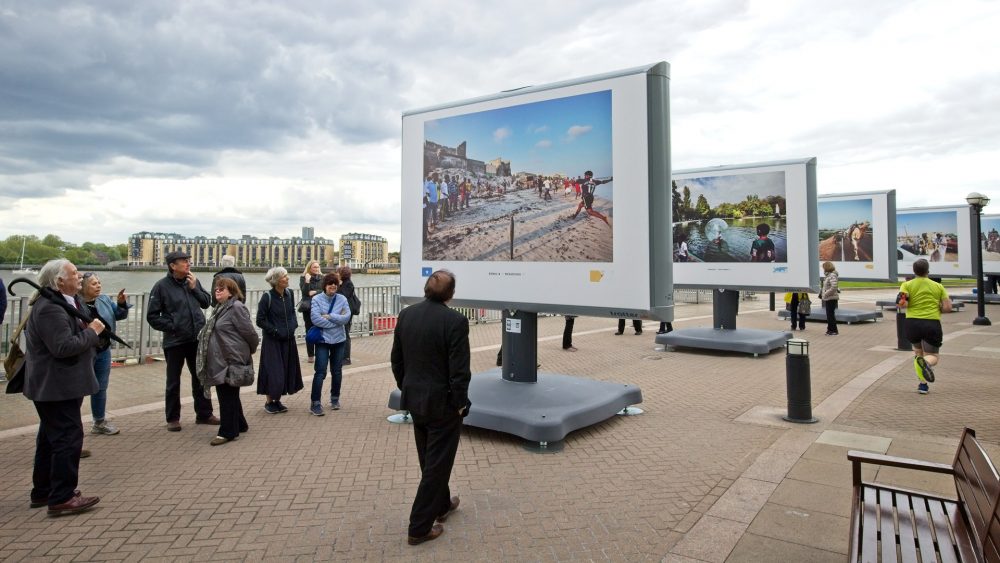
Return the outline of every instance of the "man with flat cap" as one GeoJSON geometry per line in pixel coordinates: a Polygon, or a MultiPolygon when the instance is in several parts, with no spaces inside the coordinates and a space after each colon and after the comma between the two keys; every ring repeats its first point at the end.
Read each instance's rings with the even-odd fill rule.
{"type": "Polygon", "coordinates": [[[459,497],[450,495],[449,481],[458,447],[463,418],[469,411],[468,389],[471,377],[468,319],[445,304],[455,295],[455,277],[447,270],[438,270],[430,276],[424,287],[425,300],[402,310],[398,318],[391,355],[392,370],[401,394],[401,408],[410,411],[421,472],[421,478],[411,510],[407,543],[415,545],[435,539],[443,533],[442,524],[459,505],[459,497]]]}
{"type": "Polygon", "coordinates": [[[214,416],[211,399],[206,397],[196,374],[198,335],[206,321],[203,310],[208,308],[211,303],[211,297],[190,270],[190,255],[182,251],[172,251],[166,255],[168,274],[156,283],[151,290],[146,316],[151,327],[163,333],[162,344],[166,361],[166,381],[165,406],[167,431],[181,431],[180,378],[185,362],[190,373],[197,424],[220,425],[219,419],[214,416]]]}

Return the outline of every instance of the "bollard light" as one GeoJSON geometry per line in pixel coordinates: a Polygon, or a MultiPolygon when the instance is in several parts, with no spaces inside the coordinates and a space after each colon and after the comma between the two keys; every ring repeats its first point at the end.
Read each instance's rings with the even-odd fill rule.
{"type": "Polygon", "coordinates": [[[786,351],[787,355],[804,356],[809,356],[809,341],[799,338],[791,338],[786,343],[786,351]]]}
{"type": "Polygon", "coordinates": [[[786,341],[786,382],[788,405],[787,415],[782,418],[787,421],[799,423],[814,423],[818,420],[812,416],[811,403],[811,389],[809,351],[809,341],[801,338],[793,338],[786,341]]]}

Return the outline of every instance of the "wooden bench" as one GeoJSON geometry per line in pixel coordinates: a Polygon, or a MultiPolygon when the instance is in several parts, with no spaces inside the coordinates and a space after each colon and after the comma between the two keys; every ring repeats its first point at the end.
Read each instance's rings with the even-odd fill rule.
{"type": "Polygon", "coordinates": [[[850,450],[848,456],[852,463],[853,485],[850,562],[898,561],[911,562],[958,561],[1000,563],[1000,477],[996,468],[978,442],[972,429],[965,428],[954,461],[950,465],[850,450]],[[862,481],[861,463],[868,463],[951,475],[955,481],[957,500],[945,498],[929,493],[862,481]]]}

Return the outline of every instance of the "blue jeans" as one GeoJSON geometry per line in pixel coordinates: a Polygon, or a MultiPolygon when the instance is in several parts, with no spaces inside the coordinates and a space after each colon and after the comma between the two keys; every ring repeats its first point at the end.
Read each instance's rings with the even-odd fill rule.
{"type": "Polygon", "coordinates": [[[109,385],[109,381],[111,365],[111,349],[109,348],[96,354],[94,361],[94,371],[99,387],[99,391],[90,397],[90,401],[93,420],[96,421],[103,420],[105,416],[107,397],[107,389],[109,385]]]}
{"type": "Polygon", "coordinates": [[[314,404],[321,401],[322,388],[329,364],[332,375],[331,386],[331,400],[339,400],[342,380],[342,365],[344,357],[345,343],[341,342],[336,344],[329,344],[323,343],[315,345],[315,371],[312,383],[311,400],[314,404]]]}

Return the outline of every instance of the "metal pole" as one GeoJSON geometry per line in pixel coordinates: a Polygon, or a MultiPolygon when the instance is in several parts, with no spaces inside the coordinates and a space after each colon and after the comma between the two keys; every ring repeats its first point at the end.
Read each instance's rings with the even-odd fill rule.
{"type": "Polygon", "coordinates": [[[981,240],[982,235],[981,220],[982,205],[973,205],[976,216],[976,226],[975,243],[977,246],[977,309],[978,315],[973,321],[973,325],[986,326],[991,326],[991,321],[985,316],[985,297],[984,293],[985,289],[983,279],[983,263],[982,254],[983,252],[981,240]]]}

